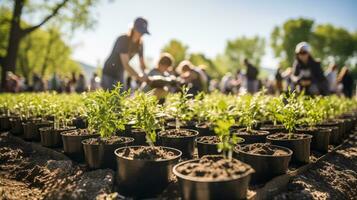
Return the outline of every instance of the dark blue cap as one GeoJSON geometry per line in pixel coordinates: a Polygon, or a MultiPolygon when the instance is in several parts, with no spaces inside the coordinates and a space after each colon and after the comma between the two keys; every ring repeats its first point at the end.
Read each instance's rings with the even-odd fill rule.
{"type": "Polygon", "coordinates": [[[134,27],[139,33],[144,34],[150,34],[147,28],[148,27],[148,23],[147,20],[141,17],[139,17],[135,20],[134,25],[134,27]]]}

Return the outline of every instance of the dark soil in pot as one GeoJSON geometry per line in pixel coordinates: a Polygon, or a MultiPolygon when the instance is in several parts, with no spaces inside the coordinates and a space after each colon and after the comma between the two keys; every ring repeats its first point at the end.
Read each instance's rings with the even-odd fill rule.
{"type": "MultiPolygon", "coordinates": [[[[218,152],[217,145],[220,141],[218,136],[203,136],[201,137],[197,137],[196,140],[197,148],[198,152],[198,156],[201,157],[207,155],[217,155],[222,154],[218,152]]],[[[243,143],[244,141],[244,140],[242,137],[239,143],[243,143]]]]}
{"type": "Polygon", "coordinates": [[[0,116],[0,131],[6,131],[10,130],[11,126],[10,125],[10,117],[8,116],[2,115],[4,116],[0,116]]]}
{"type": "Polygon", "coordinates": [[[44,127],[39,129],[41,138],[41,145],[47,147],[53,148],[57,147],[61,147],[63,145],[62,138],[60,133],[66,131],[74,130],[77,128],[73,126],[69,126],[71,127],[62,127],[58,128],[50,127],[44,127]]]}
{"type": "Polygon", "coordinates": [[[277,125],[269,124],[265,124],[261,126],[259,130],[266,131],[267,131],[271,134],[282,132],[286,132],[286,130],[283,125],[277,125]]]}
{"type": "Polygon", "coordinates": [[[158,137],[159,135],[159,141],[162,146],[164,146],[174,148],[180,150],[182,153],[182,158],[188,159],[193,158],[194,154],[195,144],[195,140],[198,134],[199,134],[197,131],[188,129],[168,129],[170,130],[166,130],[159,132],[158,137]]]}
{"type": "Polygon", "coordinates": [[[243,162],[248,164],[252,166],[255,171],[252,175],[252,181],[250,182],[257,183],[262,183],[271,179],[276,176],[284,174],[287,172],[290,160],[293,153],[290,149],[265,143],[256,143],[254,144],[244,145],[235,147],[234,152],[235,152],[234,157],[243,162]]]}
{"type": "Polygon", "coordinates": [[[239,129],[235,132],[232,133],[235,134],[235,135],[244,139],[244,144],[261,143],[262,143],[266,142],[266,138],[268,134],[269,136],[269,132],[265,131],[257,130],[252,130],[248,132],[247,132],[245,128],[241,128],[243,129],[239,129]]]}
{"type": "Polygon", "coordinates": [[[291,162],[298,163],[307,163],[311,160],[309,160],[310,152],[310,145],[312,137],[311,135],[303,134],[292,134],[290,138],[288,133],[278,133],[267,136],[267,142],[268,142],[274,145],[285,147],[293,151],[292,158],[291,162]]]}
{"type": "Polygon", "coordinates": [[[217,155],[215,156],[205,156],[200,159],[189,160],[178,164],[174,167],[173,172],[177,176],[180,186],[183,199],[203,199],[207,200],[214,199],[245,199],[247,194],[248,187],[251,175],[255,171],[252,167],[235,159],[229,160],[217,155]]]}
{"type": "Polygon", "coordinates": [[[296,131],[298,133],[308,134],[313,136],[312,138],[311,145],[311,149],[319,151],[324,153],[328,151],[328,146],[330,142],[330,137],[332,130],[328,128],[318,127],[300,127],[302,128],[297,128],[296,131]]]}
{"type": "MultiPolygon", "coordinates": [[[[180,120],[179,124],[180,129],[187,129],[196,130],[196,124],[198,124],[194,121],[185,121],[181,122],[180,120]]],[[[167,123],[167,128],[170,129],[176,129],[176,121],[172,121],[167,123]]]]}
{"type": "Polygon", "coordinates": [[[64,153],[70,157],[71,158],[81,163],[84,159],[84,152],[83,148],[82,141],[89,138],[94,138],[99,137],[99,134],[95,134],[91,133],[86,129],[78,129],[69,131],[62,132],[60,133],[62,137],[64,153]]]}
{"type": "Polygon", "coordinates": [[[131,146],[119,148],[115,152],[117,163],[117,182],[120,193],[126,196],[139,198],[150,197],[154,197],[161,193],[169,184],[173,177],[172,169],[174,165],[178,163],[181,155],[180,151],[176,149],[166,147],[148,146],[131,146]]]}
{"type": "Polygon", "coordinates": [[[201,122],[203,123],[200,123],[196,125],[196,129],[199,133],[199,136],[213,136],[215,135],[214,131],[213,126],[211,123],[205,122],[201,122]]]}
{"type": "Polygon", "coordinates": [[[112,137],[100,138],[102,137],[92,138],[86,139],[82,141],[86,163],[92,169],[106,168],[110,168],[114,170],[116,169],[116,161],[114,151],[119,148],[132,144],[135,139],[128,137],[110,136],[112,137]]]}

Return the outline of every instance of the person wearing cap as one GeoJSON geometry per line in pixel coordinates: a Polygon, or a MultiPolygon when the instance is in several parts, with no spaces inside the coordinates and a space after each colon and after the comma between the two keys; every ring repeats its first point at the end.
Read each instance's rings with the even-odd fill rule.
{"type": "Polygon", "coordinates": [[[295,89],[305,90],[305,93],[309,95],[328,95],[328,87],[327,80],[321,67],[320,62],[318,62],[312,57],[310,45],[306,42],[300,42],[295,49],[296,58],[293,64],[292,68],[291,79],[294,83],[295,89]]]}
{"type": "Polygon", "coordinates": [[[145,76],[143,76],[145,68],[146,68],[143,55],[143,45],[142,36],[145,34],[149,34],[148,27],[148,23],[146,19],[139,17],[134,21],[134,25],[130,30],[128,34],[126,34],[119,36],[115,43],[111,53],[104,64],[103,73],[101,84],[103,88],[109,90],[113,89],[118,82],[124,83],[124,91],[126,88],[124,78],[124,71],[131,77],[141,82],[148,80],[145,76]],[[137,73],[129,63],[129,60],[137,54],[139,55],[140,63],[142,74],[137,73]]]}

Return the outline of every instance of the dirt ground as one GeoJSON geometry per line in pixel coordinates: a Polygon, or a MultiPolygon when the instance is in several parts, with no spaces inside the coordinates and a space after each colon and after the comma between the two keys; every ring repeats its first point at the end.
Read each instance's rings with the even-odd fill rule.
{"type": "Polygon", "coordinates": [[[69,160],[54,160],[45,155],[39,153],[31,149],[30,145],[20,144],[8,137],[6,133],[0,134],[0,199],[4,200],[27,199],[95,199],[97,195],[112,192],[114,177],[114,172],[111,170],[105,170],[85,171],[85,168],[74,164],[69,160]]]}
{"type": "MultiPolygon", "coordinates": [[[[111,170],[103,170],[87,171],[83,165],[79,165],[69,160],[52,159],[47,155],[34,151],[28,143],[20,143],[7,135],[5,132],[0,135],[0,200],[33,199],[121,199],[122,197],[114,192],[114,172],[111,170]]],[[[350,138],[349,142],[344,144],[335,152],[320,162],[315,164],[311,169],[293,179],[289,184],[285,192],[278,195],[273,198],[277,200],[286,199],[336,199],[340,200],[347,199],[357,199],[357,132],[350,138]]],[[[177,185],[173,184],[174,189],[168,189],[170,194],[163,194],[164,199],[178,199],[179,195],[176,190],[177,185]]]]}
{"type": "Polygon", "coordinates": [[[344,144],[337,150],[320,162],[316,163],[313,167],[304,173],[299,175],[292,180],[287,187],[287,191],[274,197],[275,200],[288,199],[301,200],[310,199],[314,199],[318,200],[323,199],[347,200],[357,199],[357,133],[355,132],[350,138],[348,142],[344,144]]]}

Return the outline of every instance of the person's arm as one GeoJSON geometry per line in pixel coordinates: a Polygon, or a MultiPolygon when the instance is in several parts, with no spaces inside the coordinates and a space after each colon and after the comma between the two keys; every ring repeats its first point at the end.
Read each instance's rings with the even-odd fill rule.
{"type": "Polygon", "coordinates": [[[292,82],[297,83],[300,79],[299,73],[300,73],[299,65],[296,60],[293,64],[292,71],[290,77],[292,81],[292,82]]]}
{"type": "Polygon", "coordinates": [[[121,63],[122,63],[124,68],[129,74],[129,75],[135,79],[139,79],[140,78],[138,74],[129,64],[129,55],[126,53],[121,53],[120,55],[121,63]]]}
{"type": "Polygon", "coordinates": [[[140,66],[143,74],[145,73],[146,65],[143,57],[141,55],[139,58],[140,62],[140,66]]]}

